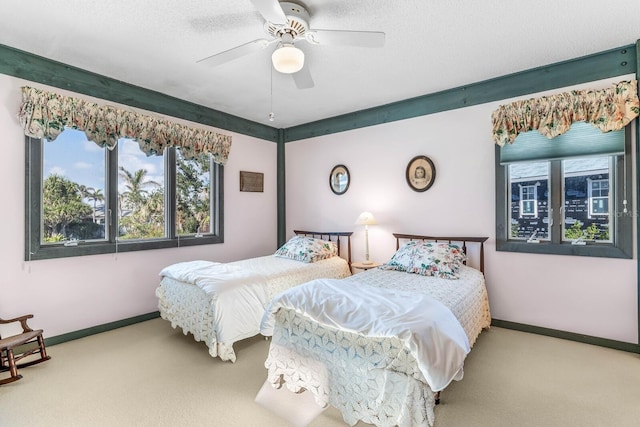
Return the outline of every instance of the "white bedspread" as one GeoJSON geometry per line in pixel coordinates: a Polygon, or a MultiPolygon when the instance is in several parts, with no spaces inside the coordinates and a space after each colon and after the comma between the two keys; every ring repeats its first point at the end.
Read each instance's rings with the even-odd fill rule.
{"type": "Polygon", "coordinates": [[[268,306],[261,323],[261,334],[272,336],[275,323],[275,315],[279,308],[294,309],[321,324],[347,331],[359,333],[373,337],[396,337],[402,340],[415,358],[425,379],[433,391],[441,391],[454,379],[458,380],[462,378],[464,361],[470,350],[469,340],[464,330],[456,318],[447,307],[435,299],[427,295],[373,287],[356,281],[354,276],[348,283],[333,279],[318,279],[288,290],[275,297],[268,306]]]}
{"type": "MultiPolygon", "coordinates": [[[[180,327],[185,335],[192,334],[194,339],[206,343],[211,357],[219,357],[223,360],[236,361],[236,356],[233,347],[234,342],[259,334],[260,322],[267,303],[259,307],[255,304],[245,304],[245,299],[240,296],[246,292],[246,287],[236,286],[232,288],[224,285],[225,292],[223,298],[231,300],[233,309],[226,310],[232,316],[225,316],[218,311],[217,306],[221,305],[219,299],[214,305],[215,287],[201,281],[203,288],[195,284],[203,271],[206,275],[208,268],[218,264],[207,261],[193,261],[174,264],[163,271],[164,276],[156,290],[159,311],[162,318],[170,322],[173,328],[180,327]],[[218,338],[220,334],[224,336],[224,341],[218,338]],[[232,290],[239,289],[238,296],[232,290]],[[242,308],[238,310],[238,304],[242,304],[242,308]],[[226,319],[230,325],[224,324],[226,319]]],[[[224,267],[215,267],[223,274],[236,271],[244,271],[246,275],[259,279],[266,278],[266,284],[258,294],[266,292],[268,301],[286,289],[320,277],[333,278],[344,278],[351,275],[349,265],[345,259],[338,257],[333,257],[312,263],[308,263],[269,255],[226,263],[230,268],[225,272],[224,267]]],[[[231,281],[238,282],[230,273],[231,281]]]]}
{"type": "Polygon", "coordinates": [[[197,286],[205,292],[210,298],[210,302],[213,307],[215,329],[217,333],[217,340],[221,342],[232,342],[245,338],[254,331],[256,324],[261,321],[262,314],[269,300],[266,285],[266,278],[252,271],[236,265],[198,260],[173,264],[165,268],[160,272],[160,276],[167,277],[197,286]]]}

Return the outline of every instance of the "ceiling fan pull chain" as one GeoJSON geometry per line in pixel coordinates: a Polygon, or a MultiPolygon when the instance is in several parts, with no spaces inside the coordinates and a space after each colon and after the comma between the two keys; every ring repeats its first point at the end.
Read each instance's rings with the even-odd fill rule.
{"type": "Polygon", "coordinates": [[[270,65],[270,106],[269,121],[272,122],[275,120],[275,116],[273,110],[273,66],[270,65]]]}

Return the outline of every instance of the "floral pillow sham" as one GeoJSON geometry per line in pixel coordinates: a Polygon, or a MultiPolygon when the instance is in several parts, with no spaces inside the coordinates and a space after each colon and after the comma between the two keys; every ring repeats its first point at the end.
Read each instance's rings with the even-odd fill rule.
{"type": "Polygon", "coordinates": [[[410,241],[401,247],[388,262],[382,265],[381,268],[389,270],[395,270],[418,274],[426,276],[433,276],[448,279],[459,279],[458,271],[460,266],[464,264],[466,260],[466,256],[459,246],[450,243],[434,242],[410,241]]]}
{"type": "Polygon", "coordinates": [[[278,249],[274,254],[275,256],[288,258],[308,263],[312,263],[321,260],[329,258],[337,255],[337,247],[335,242],[304,236],[296,235],[278,249]]]}

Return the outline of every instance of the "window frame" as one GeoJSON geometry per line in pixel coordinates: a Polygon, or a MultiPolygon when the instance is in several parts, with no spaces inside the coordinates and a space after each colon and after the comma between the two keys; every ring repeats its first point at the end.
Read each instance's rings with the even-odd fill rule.
{"type": "Polygon", "coordinates": [[[166,237],[143,240],[120,240],[117,236],[117,210],[116,206],[118,198],[118,165],[117,150],[107,150],[106,183],[105,222],[109,222],[105,240],[80,242],[73,246],[64,246],[64,243],[43,245],[41,241],[42,227],[42,218],[43,148],[44,140],[25,136],[25,261],[104,254],[211,244],[224,243],[224,166],[214,162],[212,167],[211,190],[212,228],[211,232],[200,236],[192,235],[177,235],[175,222],[176,216],[176,147],[167,148],[164,154],[165,170],[165,201],[166,237]]]}
{"type": "Polygon", "coordinates": [[[596,179],[594,180],[588,179],[588,190],[589,198],[588,196],[589,210],[589,218],[610,214],[610,193],[609,178],[605,179],[596,179]],[[605,198],[607,201],[607,212],[595,212],[593,208],[593,202],[596,200],[600,200],[605,198]],[[598,190],[594,190],[593,185],[596,182],[600,184],[606,181],[607,183],[607,196],[593,196],[594,191],[598,191],[602,191],[601,186],[598,190]]]}
{"type": "Polygon", "coordinates": [[[625,154],[616,157],[613,166],[612,174],[609,178],[609,198],[613,203],[622,205],[622,201],[625,197],[624,191],[626,186],[627,213],[619,212],[612,206],[610,208],[615,216],[614,230],[611,234],[613,243],[599,242],[590,242],[584,245],[572,245],[571,242],[562,242],[562,223],[561,216],[562,198],[561,159],[550,161],[549,191],[550,213],[550,240],[546,241],[541,240],[534,243],[509,239],[510,225],[508,192],[508,165],[500,164],[500,147],[495,145],[495,173],[496,219],[496,251],[566,255],[633,259],[633,216],[629,206],[633,206],[632,175],[632,128],[635,124],[635,120],[625,127],[625,154]],[[612,178],[615,194],[611,194],[612,178]]]}
{"type": "Polygon", "coordinates": [[[520,213],[520,217],[530,217],[537,218],[538,214],[537,199],[538,201],[537,189],[537,185],[520,185],[519,188],[520,198],[519,205],[520,213]],[[525,212],[524,206],[526,202],[531,202],[533,206],[533,212],[525,212]],[[532,189],[533,198],[529,198],[525,199],[523,194],[526,188],[528,194],[528,189],[532,189]]]}

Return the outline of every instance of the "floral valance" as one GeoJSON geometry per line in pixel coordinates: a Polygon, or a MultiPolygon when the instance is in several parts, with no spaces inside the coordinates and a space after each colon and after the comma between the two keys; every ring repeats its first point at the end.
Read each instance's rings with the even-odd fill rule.
{"type": "Polygon", "coordinates": [[[32,137],[53,140],[67,127],[84,131],[88,139],[103,147],[114,149],[119,138],[129,138],[137,141],[142,151],[148,155],[162,154],[165,147],[180,147],[182,155],[187,158],[191,158],[208,153],[212,155],[214,161],[224,165],[228,158],[232,141],[231,136],[178,124],[162,118],[150,116],[105,105],[100,105],[80,99],[49,92],[26,86],[22,88],[23,100],[18,117],[26,135],[32,137]]]}
{"type": "Polygon", "coordinates": [[[582,121],[590,123],[604,132],[621,129],[640,114],[640,109],[637,91],[637,80],[620,82],[607,89],[599,90],[576,90],[555,95],[519,101],[506,105],[501,106],[492,113],[493,130],[492,135],[495,143],[502,146],[506,143],[512,144],[519,133],[537,129],[540,133],[548,138],[552,138],[568,131],[572,123],[582,121]]]}

